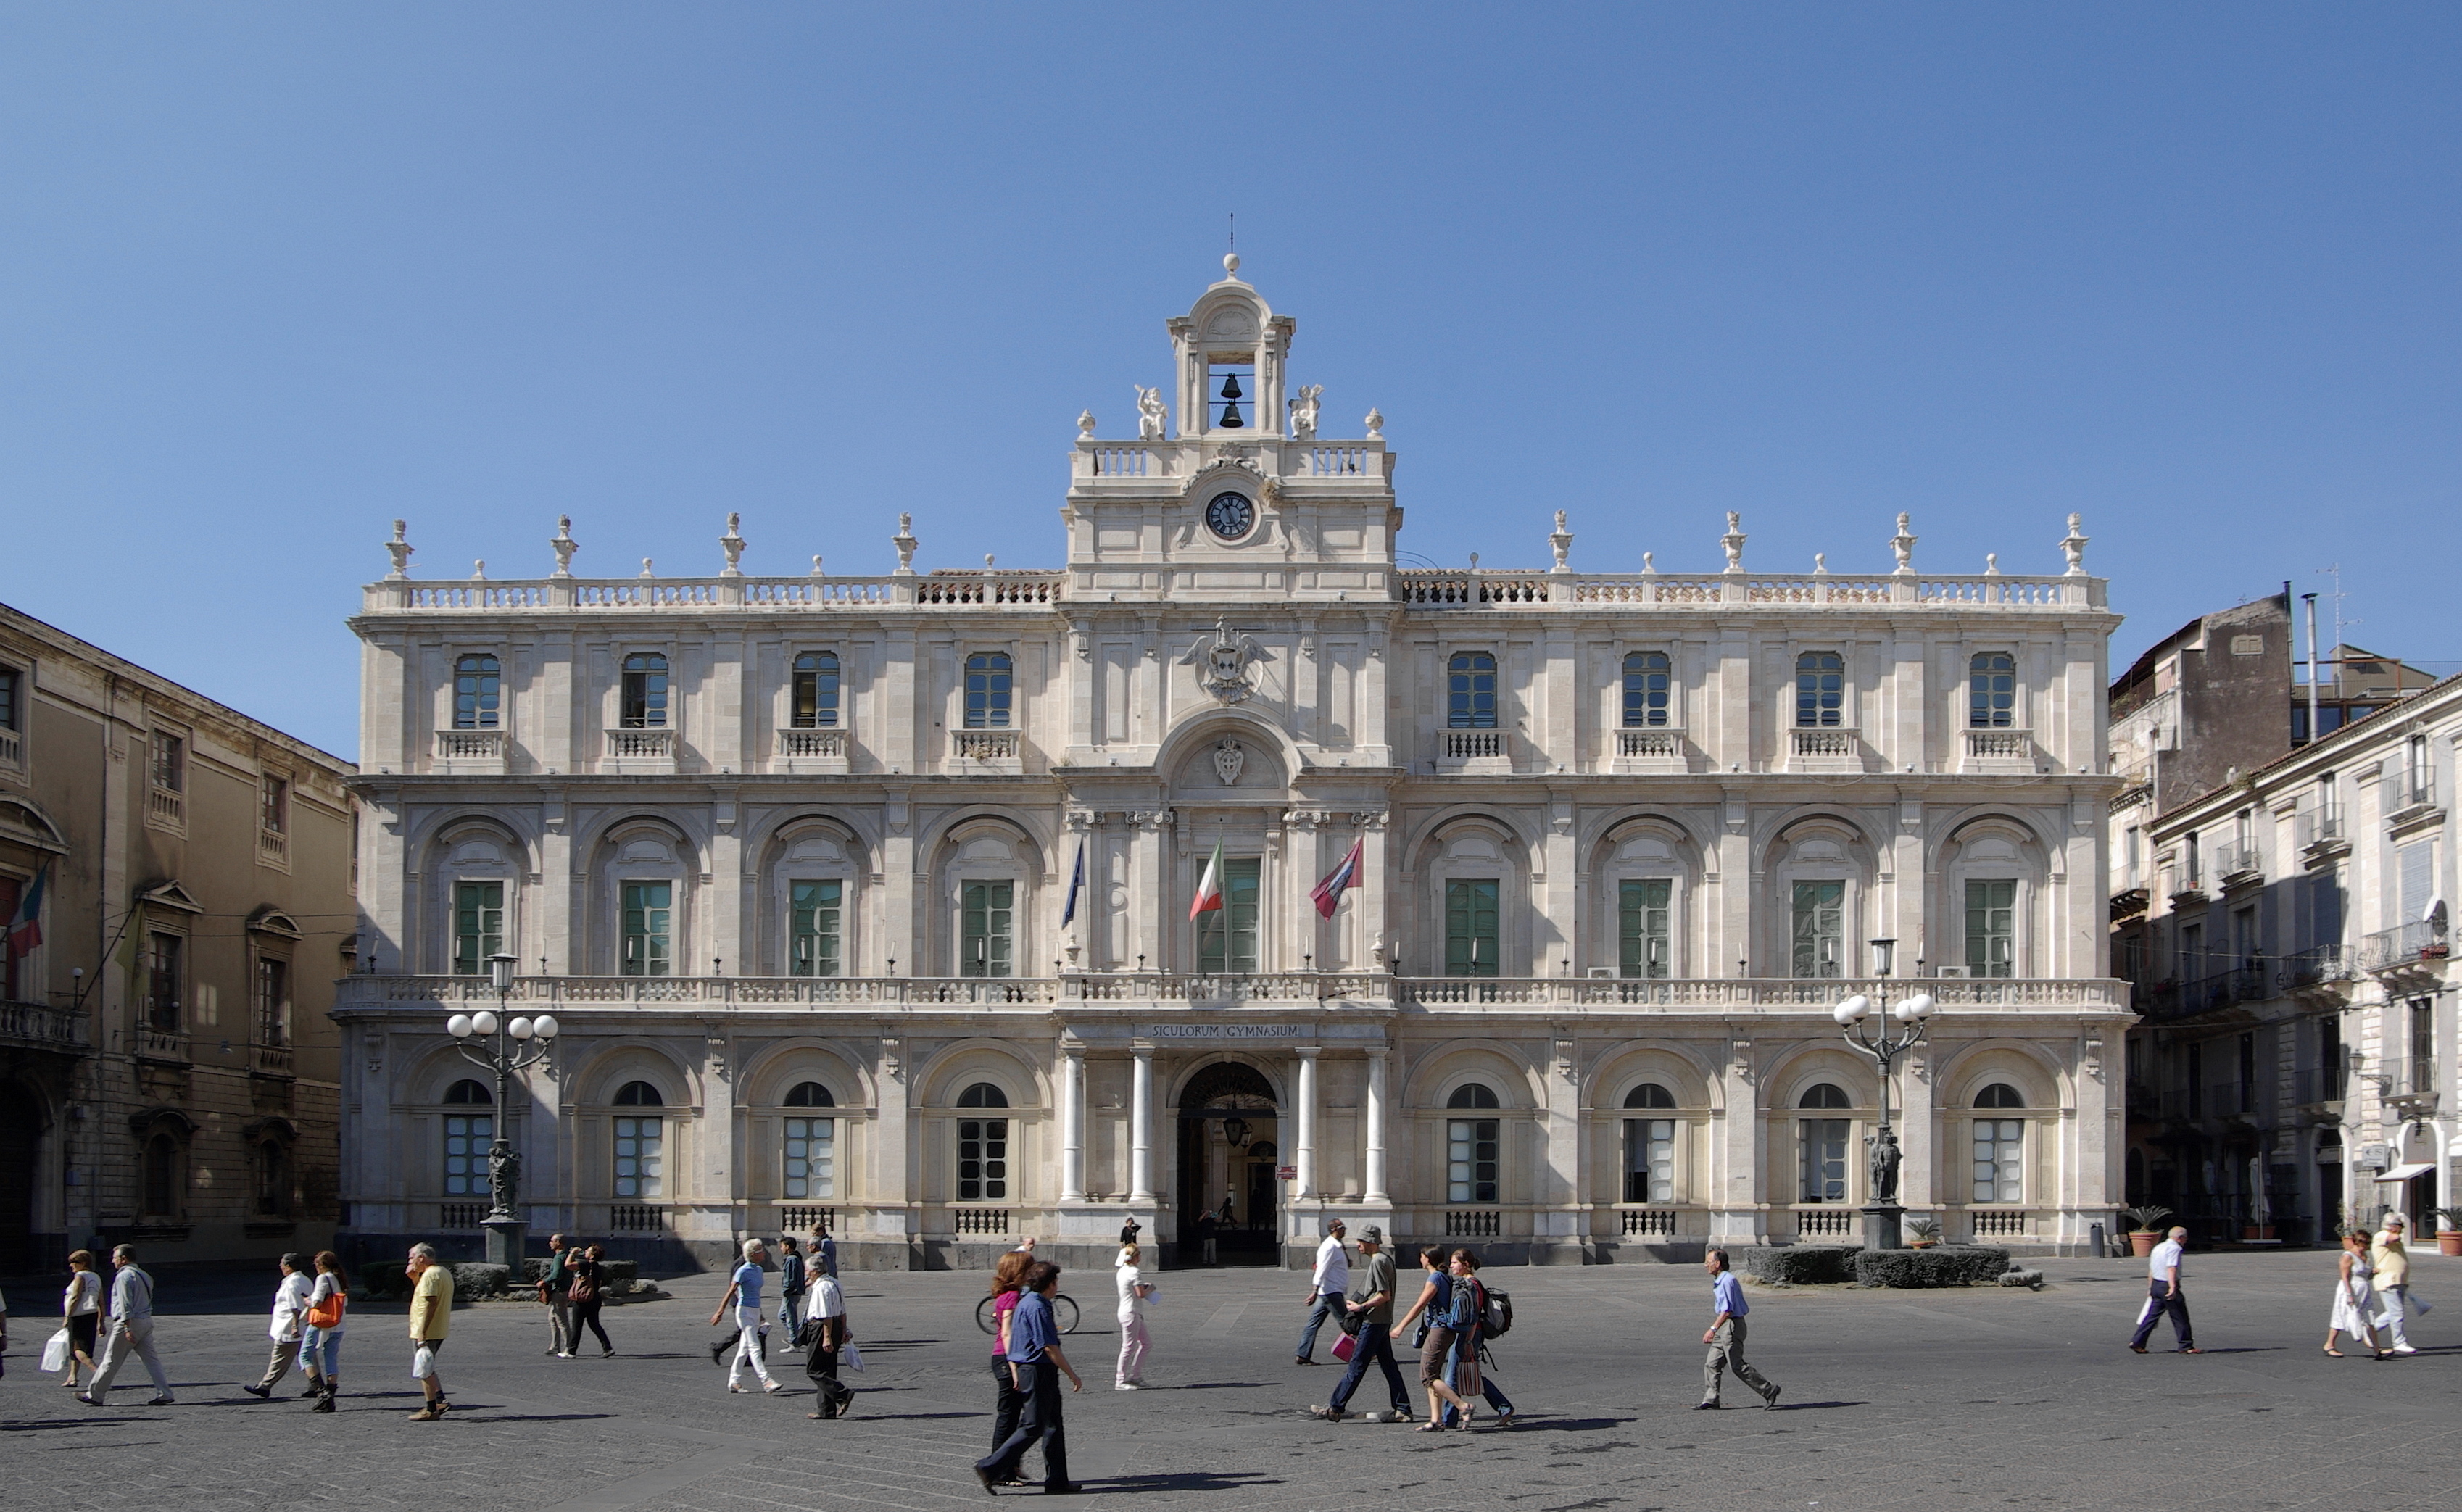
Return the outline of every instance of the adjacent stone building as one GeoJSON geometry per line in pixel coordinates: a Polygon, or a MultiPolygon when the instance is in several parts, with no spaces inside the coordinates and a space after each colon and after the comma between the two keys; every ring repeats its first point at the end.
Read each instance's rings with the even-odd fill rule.
{"type": "Polygon", "coordinates": [[[261,1256],[327,1243],[337,1218],[334,980],[351,964],[355,810],[347,764],[46,624],[0,605],[0,918],[13,925],[0,953],[0,1273],[56,1272],[71,1246],[134,1240],[154,1263],[261,1256]]]}
{"type": "Polygon", "coordinates": [[[1720,571],[1583,572],[1560,511],[1544,569],[1415,571],[1396,565],[1403,516],[1378,414],[1351,440],[1318,434],[1322,395],[1289,371],[1294,329],[1233,270],[1169,325],[1169,378],[1142,395],[1135,439],[1107,439],[1083,416],[1061,505],[1062,568],[918,572],[907,521],[886,575],[746,576],[733,516],[715,576],[576,577],[565,524],[552,575],[523,581],[417,581],[403,532],[361,610],[364,922],[375,970],[343,985],[345,1177],[352,1231],[369,1245],[475,1233],[487,1194],[474,1159],[503,1123],[525,1158],[529,1220],[673,1256],[829,1220],[854,1264],[968,1264],[1024,1234],[1091,1256],[1134,1214],[1176,1264],[1208,1214],[1232,1257],[1303,1253],[1333,1216],[1542,1262],[1686,1256],[1705,1242],[1844,1236],[1863,1200],[1878,1078],[1829,1016],[1847,994],[1937,997],[1930,1041],[1898,1074],[1906,1202],[1949,1230],[2040,1248],[2082,1246],[2118,1193],[2120,1102],[2108,1073],[2129,1009],[2106,969],[2104,692],[2112,615],[2072,516],[2053,575],[1920,573],[1903,515],[1880,572],[1756,572],[1730,514],[1720,571]],[[556,1015],[563,1036],[505,1109],[443,1033],[448,1012],[496,1005],[486,961],[518,959],[506,1008],[556,1015]],[[1355,854],[1357,882],[1321,914],[1310,895],[1355,854]],[[1896,977],[1869,977],[1868,940],[1896,941],[1896,977]],[[1226,906],[1190,918],[1210,867],[1226,906]]]}

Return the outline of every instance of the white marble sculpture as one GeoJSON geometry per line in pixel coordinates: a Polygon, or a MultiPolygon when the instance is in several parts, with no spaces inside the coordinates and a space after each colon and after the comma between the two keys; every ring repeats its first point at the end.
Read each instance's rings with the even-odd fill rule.
{"type": "Polygon", "coordinates": [[[1304,385],[1296,391],[1296,397],[1287,401],[1290,417],[1291,435],[1298,440],[1313,440],[1316,434],[1323,385],[1304,385]]]}
{"type": "Polygon", "coordinates": [[[571,520],[569,515],[559,515],[557,533],[549,543],[556,557],[557,566],[553,576],[557,578],[571,578],[571,562],[580,544],[571,536],[571,520]]]}
{"type": "Polygon", "coordinates": [[[1160,397],[1159,388],[1133,384],[1136,391],[1139,421],[1139,436],[1141,440],[1156,441],[1164,439],[1166,431],[1167,408],[1160,397]]]}

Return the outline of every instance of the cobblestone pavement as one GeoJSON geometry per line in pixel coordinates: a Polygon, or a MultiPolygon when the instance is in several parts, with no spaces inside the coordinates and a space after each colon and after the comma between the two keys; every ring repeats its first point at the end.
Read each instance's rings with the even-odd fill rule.
{"type": "MultiPolygon", "coordinates": [[[[1147,1393],[1112,1392],[1109,1276],[1064,1276],[1088,1316],[1067,1347],[1090,1388],[1068,1401],[1072,1468],[1093,1498],[1131,1492],[1174,1507],[1320,1510],[1365,1499],[1427,1512],[1443,1509],[2047,1507],[2366,1507],[2441,1495],[2455,1447],[2462,1359],[2462,1262],[2420,1258],[2419,1290],[2454,1307],[2414,1324],[2419,1356],[2384,1364],[2320,1353],[2333,1256],[2320,1252],[2191,1258],[2190,1297],[2206,1355],[2126,1352],[2144,1269],[2132,1262],[2050,1262],[2045,1291],[1753,1290],[1752,1358],[1784,1388],[1781,1409],[1694,1414],[1708,1289],[1696,1268],[1495,1269],[1489,1278],[1515,1296],[1518,1327],[1496,1346],[1497,1375],[1523,1412],[1515,1428],[1421,1436],[1403,1426],[1314,1421],[1337,1372],[1292,1365],[1305,1277],[1266,1271],[1163,1272],[1147,1393]]],[[[295,1506],[570,1509],[941,1508],[983,1500],[968,1463],[988,1446],[987,1342],[972,1323],[978,1277],[903,1274],[852,1277],[851,1305],[869,1359],[854,1417],[820,1423],[795,1360],[782,1360],[780,1396],[728,1395],[707,1354],[716,1279],[673,1283],[676,1299],[609,1309],[617,1358],[549,1359],[541,1309],[501,1303],[458,1311],[444,1368],[458,1411],[440,1424],[416,1424],[400,1308],[354,1310],[337,1415],[240,1393],[264,1358],[262,1313],[204,1293],[167,1294],[160,1334],[181,1403],[150,1410],[140,1370],[105,1411],[84,1408],[32,1369],[45,1332],[22,1285],[0,1404],[0,1507],[143,1508],[171,1512],[295,1506]]],[[[1375,1378],[1355,1405],[1382,1405],[1375,1378]]]]}

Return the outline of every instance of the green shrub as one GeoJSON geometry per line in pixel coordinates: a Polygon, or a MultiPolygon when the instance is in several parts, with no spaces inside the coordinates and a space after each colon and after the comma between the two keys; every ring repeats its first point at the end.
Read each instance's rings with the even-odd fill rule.
{"type": "Polygon", "coordinates": [[[479,1263],[456,1263],[451,1265],[457,1303],[505,1295],[508,1292],[512,1271],[510,1266],[479,1263]]]}
{"type": "Polygon", "coordinates": [[[350,1273],[351,1289],[355,1294],[374,1300],[396,1299],[406,1296],[411,1288],[403,1263],[400,1261],[371,1262],[350,1273]]]}
{"type": "MultiPolygon", "coordinates": [[[[598,1263],[602,1276],[608,1283],[637,1281],[638,1262],[605,1260],[598,1263]]],[[[529,1257],[522,1262],[522,1284],[533,1288],[545,1279],[548,1264],[546,1257],[529,1257]]]]}
{"type": "Polygon", "coordinates": [[[1842,1284],[1855,1280],[1853,1264],[1862,1247],[1853,1245],[1799,1245],[1753,1246],[1732,1252],[1739,1259],[1746,1273],[1762,1282],[1792,1285],[1842,1284]]]}
{"type": "Polygon", "coordinates": [[[1965,1285],[1993,1282],[2010,1266],[2009,1252],[2004,1248],[1981,1246],[1942,1246],[1920,1250],[1886,1250],[1859,1252],[1852,1261],[1855,1282],[1868,1287],[1922,1288],[1965,1285]]]}

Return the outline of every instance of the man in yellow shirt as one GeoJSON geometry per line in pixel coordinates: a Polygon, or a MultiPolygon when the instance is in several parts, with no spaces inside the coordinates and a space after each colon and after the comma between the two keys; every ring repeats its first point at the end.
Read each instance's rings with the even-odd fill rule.
{"type": "Polygon", "coordinates": [[[409,1317],[409,1337],[415,1349],[413,1375],[421,1381],[426,1404],[410,1417],[414,1421],[435,1421],[450,1410],[434,1360],[445,1343],[454,1290],[451,1267],[439,1264],[435,1249],[422,1242],[410,1248],[405,1272],[415,1284],[409,1317]]]}

